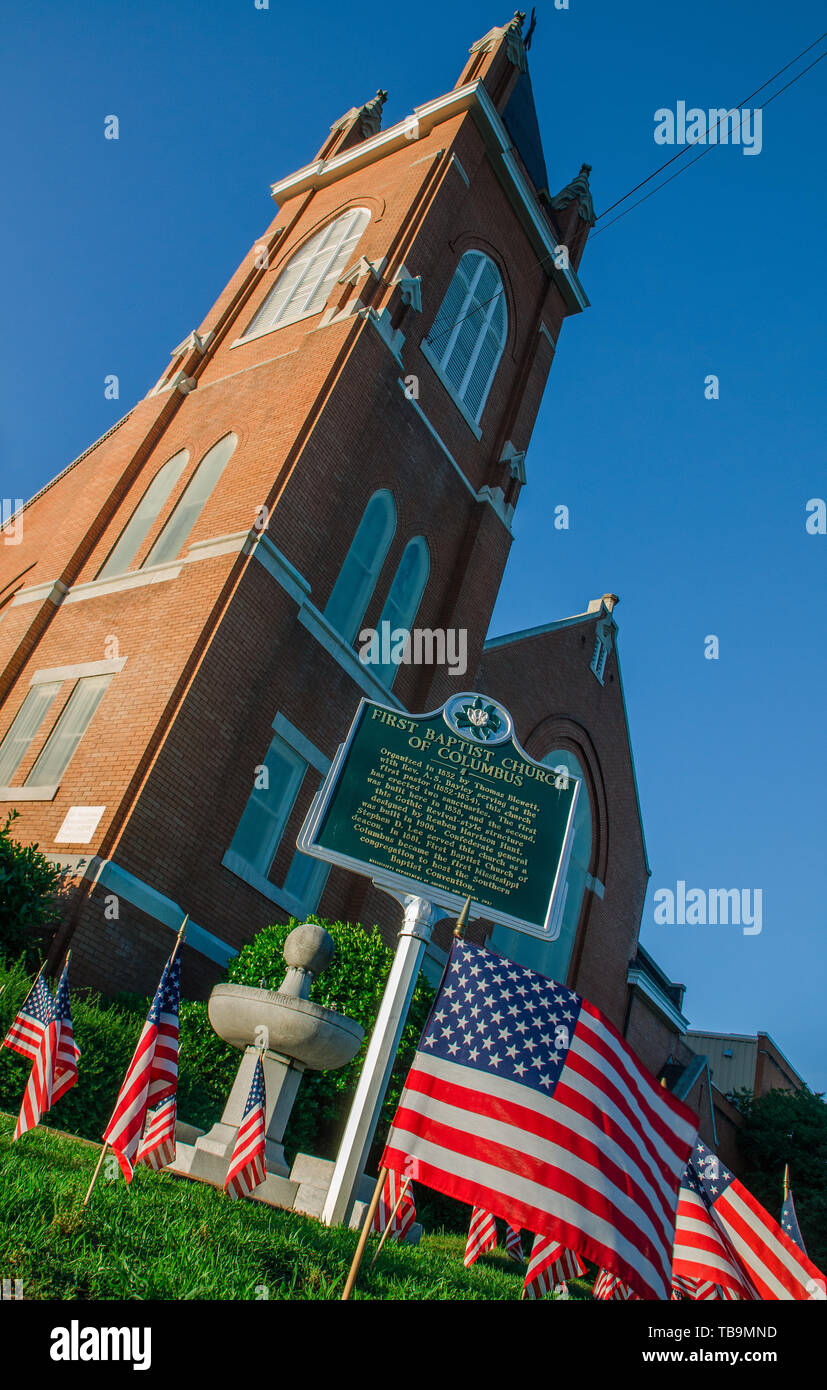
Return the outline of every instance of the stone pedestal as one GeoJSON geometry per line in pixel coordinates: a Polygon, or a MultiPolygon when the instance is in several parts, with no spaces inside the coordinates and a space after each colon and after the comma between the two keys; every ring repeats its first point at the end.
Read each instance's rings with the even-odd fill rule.
{"type": "MultiPolygon", "coordinates": [[[[284,1158],[283,1135],[304,1071],[304,1067],[276,1053],[266,1052],[262,1055],[266,1092],[265,1125],[265,1163],[269,1179],[256,1190],[255,1197],[291,1208],[298,1186],[288,1180],[290,1170],[284,1158]]],[[[258,1053],[255,1047],[247,1046],[220,1121],[207,1133],[196,1138],[193,1145],[179,1143],[172,1170],[223,1185],[251,1086],[258,1053]]]]}

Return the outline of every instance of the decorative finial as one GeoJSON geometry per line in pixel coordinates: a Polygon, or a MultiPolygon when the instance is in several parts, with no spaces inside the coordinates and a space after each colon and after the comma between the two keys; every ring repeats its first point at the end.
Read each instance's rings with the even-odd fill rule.
{"type": "Polygon", "coordinates": [[[562,210],[573,202],[577,203],[578,212],[582,219],[592,226],[596,220],[591,192],[589,184],[589,178],[592,168],[589,164],[583,163],[576,178],[567,185],[554,197],[549,200],[550,207],[554,210],[562,210]]]}
{"type": "Polygon", "coordinates": [[[456,923],[453,935],[456,939],[461,939],[464,937],[471,905],[471,897],[467,896],[456,923]]]}
{"type": "Polygon", "coordinates": [[[388,92],[383,89],[378,89],[375,97],[364,104],[360,109],[359,116],[362,135],[367,138],[378,133],[381,125],[383,107],[388,97],[388,92]]]}

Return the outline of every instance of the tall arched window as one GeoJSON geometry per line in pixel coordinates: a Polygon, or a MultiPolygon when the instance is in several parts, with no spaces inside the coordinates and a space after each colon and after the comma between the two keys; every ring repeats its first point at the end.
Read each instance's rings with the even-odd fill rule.
{"type": "Polygon", "coordinates": [[[545,765],[582,780],[575,813],[573,845],[565,884],[559,936],[553,941],[543,941],[504,927],[494,927],[491,937],[492,948],[523,965],[534,969],[562,983],[566,980],[590,869],[593,836],[591,807],[587,780],[582,765],[574,753],[566,749],[555,749],[538,760],[545,765]]]}
{"type": "Polygon", "coordinates": [[[244,338],[254,337],[320,312],[324,308],[331,291],[348,262],[370,218],[369,209],[357,208],[348,211],[310,238],[287,263],[244,334],[244,338]]]}
{"type": "Polygon", "coordinates": [[[230,433],[217,442],[204,456],[150,551],[144,564],[150,566],[174,560],[182,548],[220,477],[237,444],[237,437],[230,433]]]}
{"type": "Polygon", "coordinates": [[[324,611],[329,621],[349,644],[354,641],[374,589],[394,533],[396,524],[396,509],[392,495],[388,489],[381,489],[371,496],[324,611]]]}
{"type": "Polygon", "coordinates": [[[182,450],[162,465],[150,483],[117,541],[96,577],[100,579],[124,573],[128,569],[187,464],[189,460],[188,450],[182,450]]]}
{"type": "MultiPolygon", "coordinates": [[[[379,620],[378,630],[381,636],[385,622],[389,625],[390,634],[399,629],[409,631],[418,610],[427,581],[430,564],[428,546],[423,536],[416,536],[407,544],[400,561],[379,620]]],[[[391,686],[398,670],[398,663],[392,662],[376,667],[376,673],[387,686],[391,686]]]]}
{"type": "Polygon", "coordinates": [[[462,256],[427,338],[423,343],[423,352],[476,423],[480,419],[506,339],[508,322],[504,287],[499,271],[493,261],[481,251],[469,251],[462,256]]]}

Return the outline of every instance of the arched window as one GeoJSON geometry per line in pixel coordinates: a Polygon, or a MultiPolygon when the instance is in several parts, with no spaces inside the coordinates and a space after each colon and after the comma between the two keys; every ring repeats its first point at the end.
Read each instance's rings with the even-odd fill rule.
{"type": "Polygon", "coordinates": [[[129,567],[187,464],[189,460],[188,450],[182,450],[162,465],[148,486],[128,522],[96,577],[100,579],[124,573],[129,567]]]}
{"type": "Polygon", "coordinates": [[[556,940],[546,942],[503,927],[495,927],[491,936],[491,947],[522,964],[562,983],[566,980],[590,868],[593,834],[590,800],[587,781],[582,765],[574,753],[566,749],[555,749],[538,760],[553,769],[582,780],[575,814],[573,844],[564,888],[559,935],[556,940]]]}
{"type": "Polygon", "coordinates": [[[396,508],[390,490],[382,489],[371,496],[324,611],[328,620],[349,644],[354,641],[386,556],[396,525],[396,508]]]}
{"type": "Polygon", "coordinates": [[[348,262],[370,218],[369,209],[357,208],[348,211],[310,238],[287,263],[244,334],[244,338],[254,337],[320,312],[324,308],[331,291],[348,262]]]}
{"type": "MultiPolygon", "coordinates": [[[[427,581],[430,564],[428,546],[423,536],[416,536],[408,543],[401,558],[379,621],[380,640],[386,622],[393,642],[393,632],[400,629],[409,631],[418,610],[427,581]]],[[[398,670],[398,663],[392,662],[377,667],[375,672],[388,687],[392,685],[398,670]]]]}
{"type": "Polygon", "coordinates": [[[150,566],[174,560],[182,548],[223,471],[237,444],[237,437],[230,433],[217,442],[204,456],[150,551],[144,564],[150,566]]]}
{"type": "Polygon", "coordinates": [[[493,261],[480,251],[469,251],[462,256],[427,338],[423,343],[423,351],[475,422],[479,422],[506,339],[508,321],[504,287],[499,271],[493,261]]]}

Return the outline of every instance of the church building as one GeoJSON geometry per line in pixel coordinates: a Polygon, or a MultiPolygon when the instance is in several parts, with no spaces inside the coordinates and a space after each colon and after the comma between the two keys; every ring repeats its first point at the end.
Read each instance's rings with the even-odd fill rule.
{"type": "MultiPolygon", "coordinates": [[[[532,473],[531,435],[565,320],[589,307],[579,272],[594,214],[587,164],[559,191],[549,184],[519,15],[475,41],[454,87],[382,130],[383,90],[337,119],[312,160],[272,185],[276,212],[201,323],[179,344],[146,397],[25,505],[20,545],[0,547],[0,815],[16,807],[15,832],[64,866],[73,890],[53,958],[72,942],[74,980],[105,992],[152,990],[185,912],[191,917],[183,959],[187,994],[203,997],[233,954],[263,925],[311,913],[378,926],[391,944],[399,927],[399,906],[368,881],[298,852],[297,833],[363,695],[404,711],[431,711],[461,689],[488,692],[512,711],[517,739],[531,756],[584,779],[559,940],[543,943],[494,927],[492,946],[573,986],[607,1013],[653,1070],[683,1064],[685,1099],[710,1116],[709,1080],[682,1055],[682,993],[637,945],[648,869],[618,658],[615,594],[584,600],[584,612],[531,629],[489,639],[489,623],[513,540],[512,522],[532,473]],[[384,626],[465,634],[468,667],[460,682],[446,664],[361,661],[358,634],[384,626]]],[[[449,934],[446,922],[435,930],[426,968],[438,973],[449,934]]]]}

